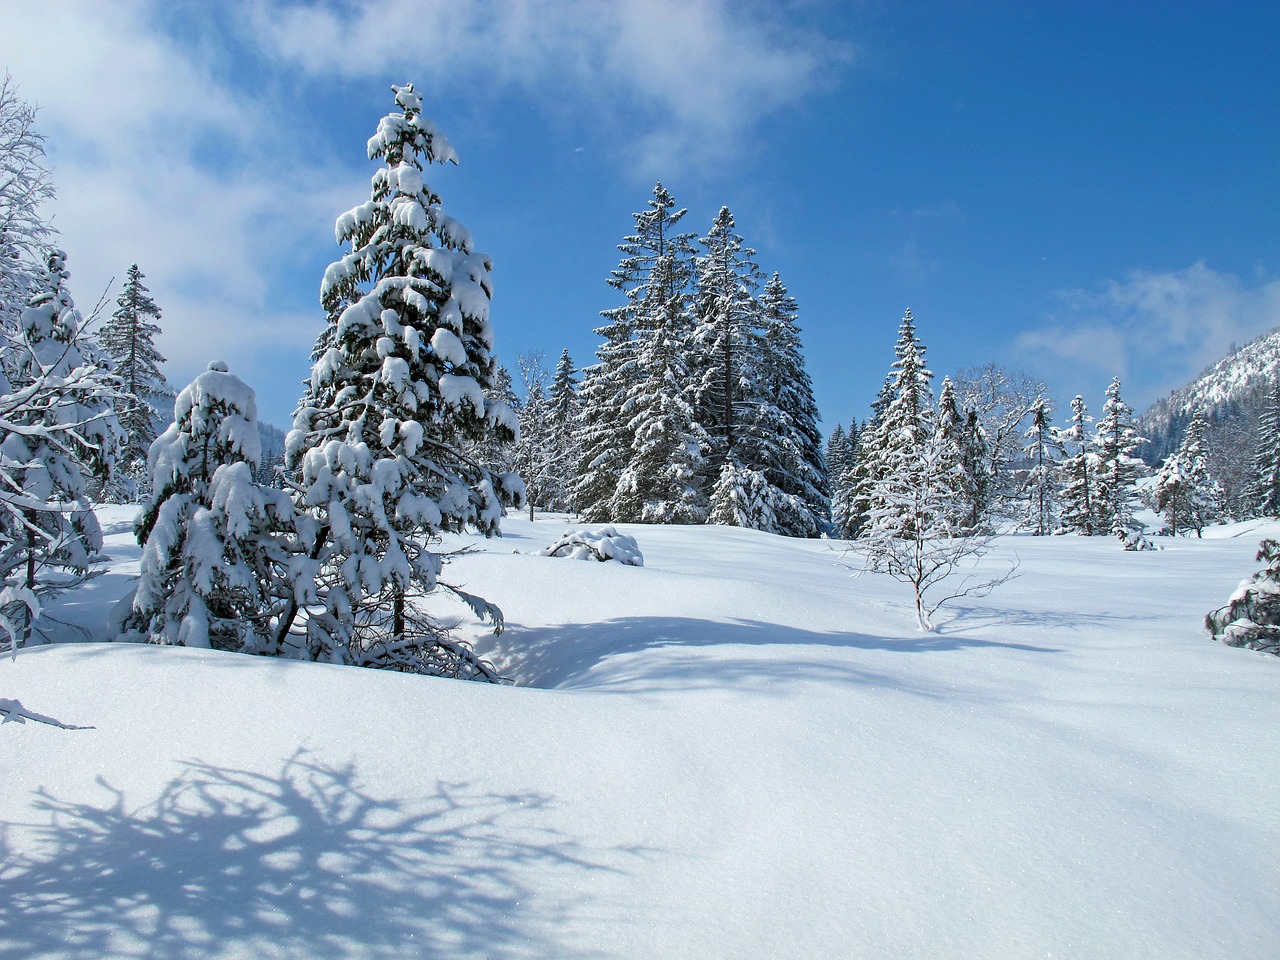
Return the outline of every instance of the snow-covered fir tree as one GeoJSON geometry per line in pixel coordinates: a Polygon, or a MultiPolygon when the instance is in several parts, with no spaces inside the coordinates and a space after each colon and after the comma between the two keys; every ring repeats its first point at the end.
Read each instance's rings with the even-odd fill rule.
{"type": "Polygon", "coordinates": [[[696,367],[699,373],[695,403],[697,418],[713,442],[708,462],[712,476],[721,478],[716,488],[723,487],[723,467],[727,462],[744,471],[756,469],[754,452],[738,449],[745,439],[745,420],[755,411],[747,407],[754,389],[752,363],[759,354],[759,306],[755,298],[760,271],[754,260],[755,251],[746,246],[727,207],[722,207],[706,236],[702,238],[703,254],[697,258],[698,284],[698,316],[693,338],[696,367]]]}
{"type": "Polygon", "coordinates": [[[175,398],[175,421],[149,446],[150,494],[136,520],[135,533],[143,548],[139,580],[128,616],[122,620],[123,634],[162,643],[253,653],[278,653],[274,617],[290,591],[285,569],[292,549],[295,524],[294,503],[285,491],[258,486],[254,478],[261,452],[254,391],[216,360],[175,398]]]}
{"type": "Polygon", "coordinates": [[[1057,441],[1066,455],[1060,466],[1061,477],[1060,484],[1061,526],[1056,532],[1081,534],[1089,536],[1108,532],[1099,508],[1100,498],[1097,476],[1097,458],[1088,430],[1088,424],[1092,421],[1082,396],[1076,395],[1071,404],[1071,419],[1068,426],[1057,435],[1057,441]]]}
{"type": "Polygon", "coordinates": [[[117,385],[97,344],[83,331],[83,321],[66,286],[70,276],[62,250],[48,251],[40,285],[13,329],[0,342],[3,362],[0,374],[0,645],[20,645],[28,640],[45,598],[85,581],[100,553],[103,538],[89,497],[89,481],[99,485],[110,479],[120,440],[120,429],[112,409],[117,385]]]}
{"type": "Polygon", "coordinates": [[[1137,494],[1136,481],[1141,462],[1131,455],[1142,439],[1137,432],[1132,409],[1121,397],[1121,384],[1119,378],[1114,378],[1107,391],[1102,417],[1097,421],[1094,442],[1097,458],[1097,485],[1100,522],[1110,532],[1121,533],[1135,529],[1133,510],[1137,494]]]}
{"type": "Polygon", "coordinates": [[[756,455],[756,462],[769,485],[775,521],[772,531],[792,537],[818,537],[830,524],[830,489],[812,383],[804,364],[798,324],[798,307],[775,272],[759,297],[760,350],[755,362],[755,411],[748,428],[756,455]]]}
{"type": "Polygon", "coordinates": [[[1280,377],[1272,385],[1258,422],[1252,466],[1253,485],[1250,493],[1254,512],[1259,516],[1280,517],[1280,377]]]}
{"type": "Polygon", "coordinates": [[[1155,475],[1154,488],[1155,507],[1163,516],[1173,535],[1193,530],[1199,538],[1204,527],[1221,517],[1222,490],[1209,472],[1206,448],[1207,425],[1202,415],[1196,412],[1178,449],[1167,458],[1155,475]]]}
{"type": "Polygon", "coordinates": [[[775,500],[772,489],[764,473],[732,460],[722,466],[720,476],[711,493],[711,512],[708,519],[714,524],[774,532],[778,527],[778,519],[774,508],[775,500]]]}
{"type": "MultiPolygon", "coordinates": [[[[101,328],[98,338],[103,349],[113,362],[115,372],[120,381],[121,396],[116,403],[116,415],[126,435],[120,454],[121,474],[131,480],[145,475],[148,451],[169,412],[163,408],[173,402],[173,396],[160,369],[165,360],[156,347],[155,339],[160,333],[161,312],[142,281],[144,277],[136,263],[129,267],[123,289],[117,300],[117,308],[101,328]]],[[[134,491],[113,484],[116,498],[131,499],[134,491]]]]}
{"type": "Polygon", "coordinates": [[[602,311],[606,323],[594,331],[605,340],[597,349],[597,363],[586,368],[580,393],[581,405],[578,439],[581,452],[574,502],[585,521],[600,522],[618,519],[615,501],[619,482],[634,446],[631,412],[623,408],[637,383],[637,355],[648,332],[643,323],[664,322],[668,316],[667,304],[674,303],[686,315],[693,274],[694,234],[679,232],[678,225],[688,211],[679,209],[668,191],[658,182],[645,210],[634,214],[635,230],[617,247],[623,256],[607,282],[624,295],[624,304],[602,311]],[[671,265],[655,280],[655,266],[666,259],[671,265]]]}
{"type": "Polygon", "coordinates": [[[900,323],[894,361],[879,399],[883,403],[873,411],[873,420],[860,436],[854,509],[859,521],[858,535],[863,535],[873,514],[886,506],[880,486],[882,480],[912,456],[911,451],[919,449],[924,436],[933,436],[936,424],[931,383],[932,373],[924,367],[924,347],[916,338],[913,314],[907,308],[900,323]]]}
{"type": "Polygon", "coordinates": [[[16,334],[22,313],[32,296],[41,292],[44,252],[53,237],[53,231],[41,208],[54,196],[52,176],[46,164],[43,136],[35,129],[36,109],[21,97],[11,76],[6,73],[0,83],[0,335],[16,334]]]}
{"type": "Polygon", "coordinates": [[[568,350],[564,348],[558,361],[547,392],[547,408],[549,459],[555,465],[554,476],[549,476],[545,485],[545,508],[554,511],[569,512],[575,509],[574,495],[581,452],[579,447],[577,426],[581,415],[581,403],[579,398],[577,373],[568,350]]]}
{"type": "Polygon", "coordinates": [[[953,380],[948,376],[943,379],[939,392],[934,442],[938,446],[939,467],[950,477],[954,489],[956,513],[952,518],[953,528],[958,531],[964,528],[975,508],[969,479],[966,473],[966,421],[957,404],[953,380]]]}
{"type": "Polygon", "coordinates": [[[534,520],[536,506],[546,507],[551,489],[557,485],[563,465],[557,461],[551,440],[551,413],[546,392],[546,371],[542,364],[542,353],[522,354],[518,362],[525,398],[516,405],[520,426],[520,435],[514,449],[514,464],[525,484],[529,520],[534,520]]]}
{"type": "MultiPolygon", "coordinates": [[[[371,199],[337,218],[336,236],[351,249],[325,272],[321,301],[334,326],[326,348],[315,364],[289,436],[287,455],[298,485],[298,505],[315,523],[307,554],[315,590],[307,591],[306,652],[313,659],[490,678],[493,674],[460,644],[418,614],[413,601],[439,586],[443,557],[430,546],[439,532],[469,529],[497,535],[504,504],[523,503],[519,478],[499,473],[461,451],[491,435],[510,443],[519,429],[511,407],[485,396],[494,385],[493,332],[489,318],[491,288],[489,257],[475,250],[469,232],[445,210],[422,176],[429,164],[456,162],[454,149],[422,111],[421,97],[411,85],[393,87],[397,108],[382,120],[368,144],[368,156],[386,163],[373,175],[371,199]]],[[[492,606],[454,590],[479,613],[501,619],[492,606]]],[[[298,615],[295,608],[283,614],[279,631],[288,631],[298,615]]]]}
{"type": "MultiPolygon", "coordinates": [[[[687,332],[687,314],[681,297],[650,301],[651,307],[661,311],[657,317],[641,314],[644,334],[636,358],[636,378],[622,408],[631,416],[627,426],[633,444],[618,482],[614,500],[614,510],[618,520],[652,523],[698,524],[708,519],[708,502],[698,483],[708,439],[696,421],[688,387],[690,375],[683,353],[687,332]]],[[[652,275],[656,287],[672,284],[667,273],[676,268],[675,257],[667,255],[656,262],[652,275]]]]}
{"type": "Polygon", "coordinates": [[[1027,508],[1024,524],[1033,535],[1042,536],[1052,533],[1057,526],[1059,459],[1062,454],[1062,447],[1057,433],[1052,425],[1052,407],[1047,399],[1040,396],[1032,406],[1029,426],[1024,435],[1023,455],[1030,464],[1024,488],[1027,508]]]}
{"type": "Polygon", "coordinates": [[[826,446],[825,461],[832,479],[843,474],[850,464],[850,445],[849,438],[842,424],[837,423],[828,438],[826,446]]]}
{"type": "Polygon", "coordinates": [[[854,511],[854,497],[859,436],[858,426],[855,420],[847,431],[838,423],[827,443],[826,461],[831,491],[832,534],[843,539],[851,539],[855,534],[851,521],[854,511]]]}
{"type": "Polygon", "coordinates": [[[992,458],[992,444],[976,410],[970,409],[966,412],[961,449],[961,461],[962,479],[959,485],[963,502],[967,511],[962,521],[961,529],[966,532],[974,532],[988,524],[994,497],[993,491],[999,466],[992,458]]]}

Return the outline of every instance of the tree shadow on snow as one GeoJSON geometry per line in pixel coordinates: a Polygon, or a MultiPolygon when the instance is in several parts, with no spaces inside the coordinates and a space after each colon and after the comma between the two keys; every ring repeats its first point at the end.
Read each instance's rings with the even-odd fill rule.
{"type": "MultiPolygon", "coordinates": [[[[1058,653],[1057,648],[930,633],[907,637],[887,638],[851,632],[818,632],[753,620],[715,621],[675,617],[628,617],[599,622],[528,628],[510,624],[494,653],[503,671],[522,685],[552,689],[579,679],[610,657],[658,649],[677,654],[682,651],[719,646],[764,646],[868,650],[907,653],[943,652],[977,648],[1001,648],[1039,653],[1058,653]]],[[[607,683],[573,683],[577,686],[641,685],[651,690],[653,682],[677,678],[684,689],[701,677],[710,685],[761,685],[775,681],[821,680],[903,687],[903,679],[841,662],[823,662],[780,654],[776,660],[757,658],[721,658],[699,661],[695,669],[675,655],[666,662],[655,657],[625,673],[610,677],[607,683]]]]}
{"type": "Polygon", "coordinates": [[[203,958],[232,955],[311,958],[315,957],[576,956],[573,946],[539,941],[527,927],[530,916],[545,930],[554,930],[584,906],[560,901],[527,885],[531,879],[568,874],[574,890],[585,886],[589,873],[612,868],[587,860],[580,845],[527,819],[553,801],[541,794],[504,795],[480,792],[465,784],[439,784],[434,796],[415,801],[387,800],[362,790],[353,766],[327,767],[299,753],[275,777],[192,762],[151,804],[130,809],[122,793],[98,778],[109,797],[102,805],[61,800],[42,791],[36,804],[49,821],[32,827],[37,843],[18,846],[0,833],[0,957],[10,960],[46,955],[78,960],[115,956],[203,958]]]}

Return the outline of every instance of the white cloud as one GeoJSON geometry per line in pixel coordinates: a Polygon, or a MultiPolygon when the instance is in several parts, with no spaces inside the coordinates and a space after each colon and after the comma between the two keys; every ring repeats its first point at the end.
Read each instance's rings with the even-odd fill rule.
{"type": "Polygon", "coordinates": [[[247,372],[265,349],[277,351],[286,367],[259,388],[261,407],[277,420],[294,398],[321,317],[305,313],[315,303],[334,217],[366,193],[359,149],[332,154],[309,109],[293,111],[288,104],[299,70],[331,91],[344,79],[435,81],[440,96],[468,101],[509,86],[550,114],[573,116],[585,131],[617,133],[615,162],[654,176],[671,164],[709,163],[738,150],[761,119],[823,83],[823,72],[843,54],[817,35],[800,35],[764,17],[760,8],[718,0],[450,0],[388,0],[375,4],[307,4],[285,0],[246,0],[224,7],[159,0],[61,0],[56,4],[5,4],[0,40],[0,68],[11,70],[23,96],[39,105],[38,128],[47,136],[58,196],[51,211],[69,257],[73,291],[85,309],[136,260],[164,313],[161,349],[169,359],[168,375],[180,386],[215,357],[247,372]]]}
{"type": "Polygon", "coordinates": [[[590,112],[581,122],[606,129],[632,167],[647,176],[671,174],[673,169],[711,165],[746,148],[760,121],[827,83],[850,54],[846,48],[816,33],[787,25],[778,9],[769,18],[758,4],[720,0],[483,0],[388,0],[384,3],[318,7],[289,0],[258,0],[249,26],[253,37],[275,56],[316,75],[382,79],[395,68],[462,96],[477,82],[515,85],[560,112],[568,94],[577,108],[590,112]]]}
{"type": "Polygon", "coordinates": [[[1014,347],[1020,362],[1042,375],[1068,387],[1068,392],[1093,390],[1098,382],[1119,375],[1125,383],[1127,398],[1136,406],[1144,406],[1170,390],[1182,386],[1228,352],[1233,344],[1242,344],[1280,325],[1280,280],[1259,276],[1251,283],[1212,269],[1201,260],[1182,270],[1160,273],[1133,270],[1122,280],[1109,279],[1094,291],[1072,290],[1058,295],[1062,306],[1039,328],[1020,335],[1014,347]],[[1068,386],[1071,377],[1082,385],[1078,388],[1068,386]]]}
{"type": "Polygon", "coordinates": [[[39,105],[38,127],[46,136],[58,196],[50,212],[69,256],[73,291],[86,313],[113,278],[120,279],[131,262],[138,262],[164,314],[160,348],[169,360],[167,372],[179,387],[214,358],[226,359],[235,370],[253,365],[258,351],[280,346],[304,358],[320,321],[318,309],[309,326],[299,322],[297,304],[276,306],[280,280],[273,272],[296,251],[299,236],[326,237],[336,213],[353,198],[335,199],[334,172],[303,164],[291,168],[279,162],[287,132],[264,105],[234,92],[196,53],[175,43],[155,26],[156,6],[142,0],[70,0],[54,5],[7,6],[0,41],[0,62],[13,74],[23,97],[39,105]],[[235,157],[235,164],[211,162],[210,156],[235,157]]]}

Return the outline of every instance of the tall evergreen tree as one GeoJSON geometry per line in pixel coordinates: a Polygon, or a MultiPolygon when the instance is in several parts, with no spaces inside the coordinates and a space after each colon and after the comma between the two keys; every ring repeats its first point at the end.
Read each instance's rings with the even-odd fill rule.
{"type": "Polygon", "coordinates": [[[542,353],[523,354],[518,360],[525,396],[523,401],[516,404],[521,429],[519,439],[515,445],[513,463],[525,483],[527,504],[530,521],[534,520],[535,507],[540,506],[546,508],[549,492],[555,485],[560,466],[555,459],[550,440],[551,419],[546,391],[546,372],[542,364],[542,353]]]}
{"type": "Polygon", "coordinates": [[[728,207],[722,207],[707,235],[701,240],[705,253],[697,259],[698,281],[698,322],[694,337],[697,366],[701,373],[696,395],[696,416],[714,442],[709,463],[713,475],[720,475],[725,462],[745,466],[756,459],[738,448],[744,436],[744,414],[747,410],[743,387],[749,359],[758,355],[759,307],[755,297],[760,271],[754,260],[755,251],[745,246],[728,207]]]}
{"type": "Polygon", "coordinates": [[[547,397],[548,442],[550,449],[550,459],[555,465],[554,476],[548,478],[546,493],[546,509],[558,511],[572,511],[575,506],[574,496],[581,453],[578,443],[577,426],[581,412],[581,403],[578,393],[577,373],[568,350],[564,348],[553,374],[547,397]]]}
{"type": "MultiPolygon", "coordinates": [[[[514,441],[518,428],[514,411],[484,393],[494,386],[493,332],[489,317],[491,287],[489,257],[475,251],[470,233],[444,210],[422,175],[429,164],[457,162],[453,147],[421,112],[421,96],[408,85],[393,88],[397,109],[383,119],[368,145],[368,157],[386,162],[373,176],[371,199],[339,217],[336,234],[351,250],[326,270],[321,300],[334,325],[331,341],[316,363],[288,440],[288,462],[298,475],[298,507],[309,514],[315,529],[308,552],[317,587],[305,598],[315,611],[307,623],[306,651],[314,659],[486,677],[492,673],[443,631],[416,620],[410,599],[439,585],[443,558],[429,546],[439,532],[472,529],[486,535],[497,535],[504,504],[521,501],[521,482],[461,453],[464,444],[478,444],[491,434],[504,441],[514,441]]],[[[463,595],[479,613],[500,616],[489,604],[463,595]]],[[[285,611],[279,630],[289,630],[297,611],[285,611]]]]}
{"type": "Polygon", "coordinates": [[[116,415],[126,435],[119,460],[125,471],[131,471],[138,464],[145,465],[148,451],[162,424],[160,412],[166,402],[172,403],[173,397],[159,368],[166,361],[154,344],[161,330],[158,324],[162,314],[142,281],[144,277],[136,263],[128,268],[123,290],[117,300],[117,308],[102,327],[98,339],[106,354],[112,359],[122,395],[116,405],[116,415]]]}
{"type": "Polygon", "coordinates": [[[668,191],[658,182],[645,210],[634,214],[636,229],[617,247],[623,256],[607,282],[623,294],[625,303],[601,312],[607,322],[595,331],[605,341],[597,349],[597,363],[585,369],[580,397],[582,410],[578,435],[581,454],[575,497],[577,507],[586,521],[599,522],[616,519],[615,496],[634,443],[630,413],[623,408],[638,379],[637,357],[641,344],[650,331],[644,324],[661,322],[669,315],[665,305],[674,301],[685,315],[691,282],[694,234],[679,232],[678,225],[688,211],[678,208],[668,191]],[[662,260],[670,259],[670,267],[655,280],[655,266],[662,260]]]}
{"type": "Polygon", "coordinates": [[[759,298],[760,348],[754,379],[757,385],[756,412],[751,427],[758,464],[769,485],[774,506],[776,533],[796,537],[818,537],[830,523],[830,487],[811,380],[804,365],[797,319],[798,307],[775,272],[759,298]]]}
{"type": "Polygon", "coordinates": [[[1094,443],[1097,454],[1097,472],[1098,500],[1102,525],[1110,531],[1120,533],[1134,528],[1133,503],[1136,497],[1136,479],[1140,461],[1131,455],[1142,440],[1133,421],[1133,410],[1122,400],[1120,379],[1115,377],[1107,390],[1102,416],[1097,423],[1094,443]]]}
{"type": "MultiPolygon", "coordinates": [[[[922,502],[913,496],[909,505],[901,502],[902,492],[914,483],[923,484],[928,481],[930,490],[941,483],[947,489],[947,510],[956,510],[956,493],[942,450],[932,448],[928,458],[923,457],[926,445],[936,448],[937,418],[931,385],[932,373],[926,366],[924,345],[917,338],[911,311],[907,309],[901,322],[892,366],[893,398],[875,431],[873,445],[868,453],[867,517],[877,536],[898,535],[909,529],[922,502]],[[937,477],[925,477],[920,471],[926,468],[939,472],[937,477]]],[[[944,504],[935,504],[928,509],[944,509],[944,504]]]]}
{"type": "Polygon", "coordinates": [[[1068,427],[1058,434],[1058,441],[1068,455],[1061,465],[1061,532],[1077,533],[1089,536],[1106,532],[1099,506],[1098,471],[1097,459],[1086,428],[1091,421],[1082,396],[1076,395],[1071,404],[1072,416],[1068,427]]]}
{"type": "MultiPolygon", "coordinates": [[[[615,496],[615,515],[618,520],[651,523],[703,523],[707,518],[707,501],[698,484],[707,438],[696,421],[688,393],[689,372],[683,356],[687,318],[681,298],[674,297],[655,305],[662,311],[657,318],[645,317],[645,337],[636,356],[636,381],[625,399],[624,408],[631,416],[627,429],[633,438],[629,459],[621,474],[615,496]]],[[[675,269],[675,257],[667,256],[658,260],[652,275],[658,286],[667,282],[667,271],[675,269]]]]}
{"type": "Polygon", "coordinates": [[[924,365],[924,347],[916,338],[913,314],[907,308],[900,323],[894,361],[880,398],[887,401],[877,412],[878,418],[862,433],[859,452],[855,498],[855,511],[865,525],[873,515],[887,508],[882,480],[893,471],[905,467],[900,461],[909,460],[913,451],[918,449],[925,435],[932,437],[936,424],[931,383],[932,374],[924,365]]]}
{"type": "Polygon", "coordinates": [[[1026,525],[1034,535],[1043,536],[1053,532],[1057,523],[1057,490],[1058,460],[1062,452],[1061,444],[1052,425],[1052,409],[1048,400],[1041,396],[1032,406],[1029,426],[1024,436],[1023,454],[1030,462],[1026,485],[1027,509],[1026,525]]]}

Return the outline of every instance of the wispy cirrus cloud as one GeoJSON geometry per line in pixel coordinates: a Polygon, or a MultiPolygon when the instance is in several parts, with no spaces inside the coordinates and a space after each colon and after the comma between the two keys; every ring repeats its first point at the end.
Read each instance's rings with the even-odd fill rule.
{"type": "Polygon", "coordinates": [[[1059,306],[1040,327],[1025,332],[1016,339],[1015,352],[1021,364],[1064,385],[1074,379],[1080,390],[1099,393],[1098,384],[1118,375],[1126,384],[1129,402],[1142,407],[1189,381],[1230,350],[1280,325],[1280,281],[1260,272],[1251,282],[1216,270],[1199,261],[1184,269],[1166,272],[1132,271],[1122,279],[1109,279],[1093,290],[1072,289],[1058,294],[1059,306]]]}

